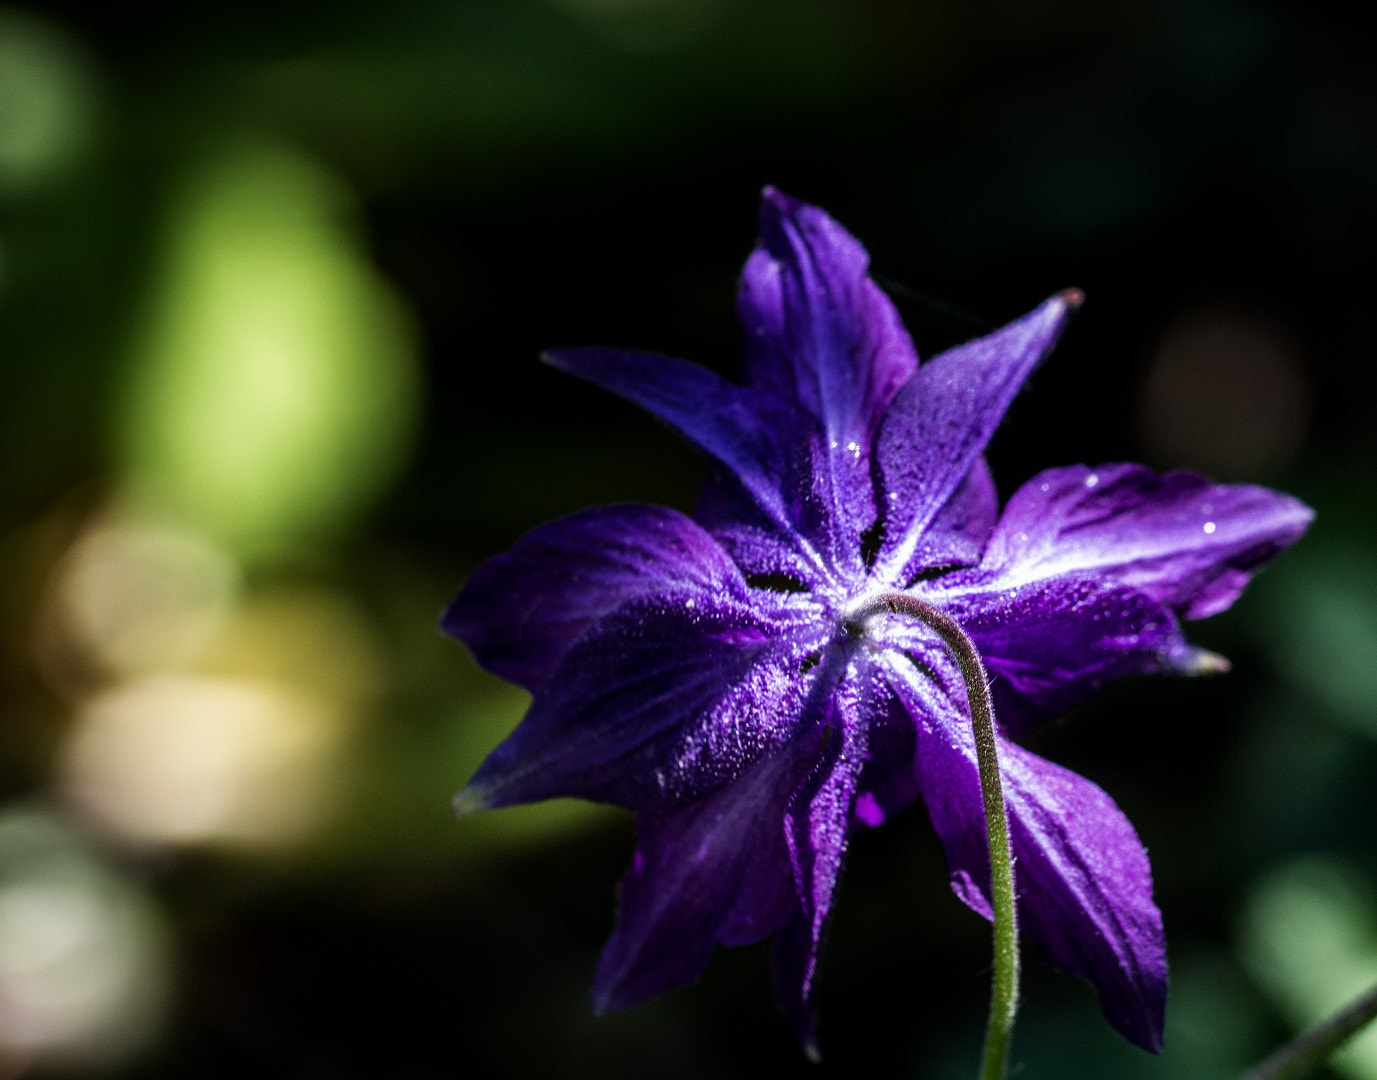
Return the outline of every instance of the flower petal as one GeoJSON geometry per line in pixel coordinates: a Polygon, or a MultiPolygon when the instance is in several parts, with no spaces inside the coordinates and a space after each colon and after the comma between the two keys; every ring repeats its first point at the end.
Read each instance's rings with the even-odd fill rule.
{"type": "Polygon", "coordinates": [[[822,643],[817,613],[798,602],[791,613],[781,598],[770,613],[771,594],[712,594],[700,589],[634,600],[604,618],[570,649],[515,731],[489,755],[455,803],[457,813],[558,797],[577,797],[640,809],[667,806],[702,797],[721,787],[788,738],[816,673],[803,670],[805,657],[822,643]]]}
{"type": "MultiPolygon", "coordinates": [[[[1112,800],[1094,784],[1003,739],[999,751],[1015,868],[1018,915],[1023,932],[1057,965],[1087,980],[1095,988],[1105,1019],[1132,1043],[1154,1052],[1161,1049],[1167,982],[1164,939],[1160,913],[1153,900],[1150,866],[1138,835],[1112,800]]],[[[965,691],[959,684],[942,687],[900,662],[891,664],[893,686],[913,712],[919,727],[919,778],[932,821],[944,845],[954,891],[970,908],[991,919],[989,859],[973,737],[967,713],[952,702],[965,691]]]]}
{"type": "Polygon", "coordinates": [[[733,480],[710,474],[705,488],[693,515],[730,556],[750,583],[759,578],[773,578],[798,591],[807,591],[826,579],[796,545],[746,505],[744,499],[732,498],[733,480]]]}
{"type": "Polygon", "coordinates": [[[811,772],[791,796],[784,829],[802,918],[776,942],[774,953],[776,987],[781,1006],[810,1055],[816,1056],[816,1028],[813,1001],[817,966],[848,844],[858,781],[869,752],[869,737],[876,715],[886,710],[894,695],[864,653],[852,657],[834,693],[806,716],[822,740],[811,772]]]}
{"type": "Polygon", "coordinates": [[[632,867],[623,882],[618,926],[605,951],[594,986],[598,1009],[620,1008],[698,977],[714,944],[743,945],[779,930],[774,952],[776,983],[782,1007],[810,1053],[816,1052],[812,1002],[815,971],[848,841],[856,783],[866,758],[870,713],[894,700],[891,690],[869,665],[851,663],[838,682],[836,663],[824,664],[791,737],[703,801],[676,810],[644,812],[637,817],[640,841],[632,867]]]}
{"type": "Polygon", "coordinates": [[[970,472],[1026,378],[1056,342],[1071,311],[1080,304],[1080,294],[1070,291],[1056,295],[1032,312],[989,335],[954,348],[925,363],[894,398],[876,440],[877,501],[883,508],[885,533],[877,564],[883,581],[896,581],[910,561],[930,523],[970,472]]]}
{"type": "MultiPolygon", "coordinates": [[[[798,448],[783,500],[791,523],[782,531],[743,488],[738,479],[719,466],[711,467],[693,516],[725,547],[746,574],[785,572],[810,586],[856,580],[863,575],[862,536],[875,517],[871,493],[862,476],[851,477],[847,483],[832,487],[839,477],[828,474],[824,453],[815,439],[798,448]]],[[[864,465],[852,463],[859,473],[864,474],[864,465]]]]}
{"type": "Polygon", "coordinates": [[[1155,1052],[1161,1051],[1167,990],[1167,969],[1162,919],[1153,898],[1150,863],[1136,831],[1111,798],[1093,783],[1014,744],[1005,742],[1000,750],[1010,809],[1013,853],[1019,877],[1020,914],[1029,933],[1053,963],[1091,982],[1109,1023],[1134,1044],[1155,1052]]]}
{"type": "Polygon", "coordinates": [[[761,940],[783,924],[797,906],[782,829],[784,810],[798,777],[792,754],[782,752],[759,759],[738,778],[702,800],[668,812],[643,812],[637,815],[638,846],[621,885],[617,925],[602,954],[593,983],[594,1008],[600,1013],[627,1007],[699,977],[715,944],[736,945],[761,940]]]}
{"type": "Polygon", "coordinates": [[[1047,470],[1032,479],[1013,495],[992,537],[983,563],[1006,585],[1085,570],[1134,587],[1189,619],[1203,618],[1228,608],[1258,568],[1300,537],[1314,516],[1309,508],[1289,496],[1251,485],[1218,485],[1189,472],[1159,474],[1135,464],[1113,464],[1094,469],[1078,466],[1047,470]]]}
{"type": "Polygon", "coordinates": [[[602,348],[573,348],[548,351],[543,358],[555,367],[599,385],[654,414],[717,461],[782,537],[799,547],[815,566],[823,563],[808,541],[818,535],[818,529],[804,527],[802,510],[817,485],[808,456],[798,451],[817,442],[816,426],[807,415],[776,395],[733,385],[701,366],[661,355],[602,348]]]}
{"type": "Polygon", "coordinates": [[[817,421],[819,434],[811,446],[812,497],[822,502],[822,520],[807,533],[837,571],[853,577],[861,573],[860,540],[875,518],[869,458],[875,434],[892,398],[918,367],[913,345],[891,302],[868,276],[869,257],[858,241],[822,211],[767,187],[762,194],[759,243],[744,267],[736,306],[745,330],[744,359],[748,384],[799,405],[817,421]]]}
{"type": "Polygon", "coordinates": [[[694,522],[676,511],[654,506],[624,505],[586,510],[539,527],[523,536],[510,550],[481,564],[442,616],[443,631],[467,643],[483,667],[534,692],[545,682],[568,650],[600,617],[631,600],[668,589],[739,593],[743,584],[739,571],[718,544],[694,522]]]}
{"type": "MultiPolygon", "coordinates": [[[[1222,659],[1192,647],[1186,641],[1172,612],[1137,590],[1081,573],[1006,589],[994,585],[974,591],[927,594],[957,620],[976,645],[991,675],[996,714],[1005,729],[1016,733],[1087,700],[1110,681],[1130,675],[1164,673],[1192,675],[1220,670],[1222,659]]],[[[899,626],[894,632],[899,639],[911,631],[899,626]]]]}
{"type": "Polygon", "coordinates": [[[890,300],[868,277],[869,256],[857,240],[821,210],[766,187],[762,195],[759,244],[747,261],[740,283],[737,310],[746,332],[745,361],[748,383],[799,404],[818,420],[828,445],[846,457],[865,456],[888,403],[918,367],[913,345],[890,300]]]}
{"type": "Polygon", "coordinates": [[[890,571],[894,584],[905,586],[936,571],[948,571],[954,567],[968,567],[979,563],[999,516],[998,496],[986,460],[980,456],[962,482],[926,528],[904,564],[890,571]]]}

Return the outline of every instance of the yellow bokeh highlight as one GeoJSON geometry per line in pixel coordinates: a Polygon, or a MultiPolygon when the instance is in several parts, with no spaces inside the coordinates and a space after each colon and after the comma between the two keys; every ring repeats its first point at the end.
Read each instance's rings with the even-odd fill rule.
{"type": "Polygon", "coordinates": [[[240,588],[240,570],[226,552],[193,531],[164,522],[146,522],[113,517],[98,524],[78,539],[57,566],[40,641],[40,663],[60,681],[74,664],[92,676],[123,676],[180,668],[198,660],[223,627],[240,588]]]}
{"type": "Polygon", "coordinates": [[[125,512],[107,514],[76,540],[54,570],[36,643],[39,666],[73,707],[72,721],[57,759],[57,784],[68,803],[95,829],[134,847],[200,845],[290,849],[314,839],[346,809],[355,769],[356,736],[384,681],[379,644],[369,623],[344,593],[323,586],[276,584],[246,589],[229,554],[197,532],[125,512]]]}
{"type": "Polygon", "coordinates": [[[338,704],[285,685],[262,681],[167,675],[135,680],[86,701],[60,765],[64,789],[86,814],[126,840],[157,843],[213,842],[240,845],[277,845],[308,837],[339,791],[336,785],[342,721],[338,704]]]}

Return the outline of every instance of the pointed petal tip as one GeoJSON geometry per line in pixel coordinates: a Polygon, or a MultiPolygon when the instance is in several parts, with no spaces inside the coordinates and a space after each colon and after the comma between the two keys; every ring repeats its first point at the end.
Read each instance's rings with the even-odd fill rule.
{"type": "Polygon", "coordinates": [[[762,188],[759,212],[759,226],[762,236],[771,235],[782,225],[785,220],[794,216],[803,204],[771,185],[762,188]]]}
{"type": "Polygon", "coordinates": [[[1072,287],[1064,289],[1056,294],[1056,299],[1069,311],[1073,312],[1079,309],[1085,301],[1085,295],[1081,289],[1072,287]]]}
{"type": "Polygon", "coordinates": [[[464,608],[460,606],[464,594],[462,590],[442,611],[437,621],[437,626],[441,633],[450,638],[466,643],[465,635],[466,623],[464,616],[464,608]]]}
{"type": "Polygon", "coordinates": [[[597,383],[597,379],[585,373],[585,367],[590,363],[595,364],[609,353],[621,353],[626,351],[595,346],[559,346],[544,349],[538,355],[539,362],[549,367],[597,383]]]}
{"type": "Polygon", "coordinates": [[[1153,1054],[1161,1054],[1164,1048],[1166,991],[1164,985],[1160,994],[1153,1003],[1144,1002],[1144,1011],[1134,1017],[1108,1018],[1111,1026],[1127,1041],[1135,1047],[1153,1054]]]}
{"type": "Polygon", "coordinates": [[[462,820],[481,810],[488,809],[487,792],[483,789],[474,785],[470,784],[453,797],[451,806],[454,817],[458,820],[462,820]]]}
{"type": "Polygon", "coordinates": [[[589,1001],[593,1014],[598,1017],[605,1016],[618,1010],[621,1005],[614,1000],[618,982],[607,970],[608,956],[605,948],[603,954],[599,959],[589,992],[589,1001]]]}
{"type": "Polygon", "coordinates": [[[768,208],[782,212],[787,210],[795,204],[795,200],[773,185],[766,185],[762,188],[761,195],[762,208],[768,208]]]}
{"type": "Polygon", "coordinates": [[[761,190],[759,217],[762,235],[770,234],[777,228],[790,221],[798,223],[811,219],[815,215],[830,223],[830,217],[818,207],[795,197],[769,184],[761,190]]]}
{"type": "Polygon", "coordinates": [[[594,976],[590,994],[590,1002],[593,1014],[599,1018],[634,1007],[675,987],[669,986],[647,992],[637,993],[634,988],[629,988],[628,969],[624,966],[618,970],[605,968],[606,956],[605,952],[594,976]]]}
{"type": "Polygon", "coordinates": [[[1159,978],[1146,985],[1141,986],[1138,1001],[1127,1008],[1108,1009],[1103,994],[1099,995],[1104,1016],[1112,1028],[1131,1045],[1153,1054],[1159,1054],[1164,1050],[1166,1009],[1168,995],[1166,973],[1163,967],[1159,978]]]}
{"type": "Polygon", "coordinates": [[[1226,657],[1203,648],[1194,648],[1186,659],[1182,669],[1184,674],[1195,676],[1205,676],[1226,674],[1230,672],[1232,667],[1231,663],[1226,657]]]}

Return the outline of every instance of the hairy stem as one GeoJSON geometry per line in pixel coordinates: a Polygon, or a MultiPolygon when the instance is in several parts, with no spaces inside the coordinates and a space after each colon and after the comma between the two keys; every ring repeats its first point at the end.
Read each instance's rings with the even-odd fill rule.
{"type": "Polygon", "coordinates": [[[1245,1080],[1297,1080],[1323,1065],[1335,1050],[1377,1016],[1377,985],[1275,1054],[1246,1076],[1245,1080]]]}
{"type": "Polygon", "coordinates": [[[866,603],[850,614],[846,622],[860,630],[871,617],[886,613],[902,615],[920,621],[938,634],[956,659],[965,683],[975,740],[989,850],[993,913],[994,965],[991,1005],[979,1080],[1003,1080],[1018,1002],[1019,958],[1011,847],[997,751],[993,710],[986,673],[977,649],[956,621],[935,606],[905,593],[887,592],[867,599],[866,603]]]}

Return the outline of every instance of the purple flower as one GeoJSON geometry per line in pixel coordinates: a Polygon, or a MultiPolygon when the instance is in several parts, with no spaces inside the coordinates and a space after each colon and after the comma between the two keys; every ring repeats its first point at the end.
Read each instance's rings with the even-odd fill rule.
{"type": "Polygon", "coordinates": [[[993,681],[1022,929],[1054,963],[1091,982],[1109,1023],[1139,1047],[1160,1048],[1166,992],[1165,944],[1145,851],[1128,820],[1098,786],[1020,747],[1017,736],[1125,674],[1217,670],[1222,661],[1187,644],[1179,622],[1225,610],[1258,567],[1300,537],[1312,513],[1286,494],[1123,464],[1049,469],[1022,486],[1001,511],[982,453],[1013,398],[1056,340],[1081,296],[1065,291],[1005,328],[920,363],[891,303],[870,279],[865,249],[822,211],[766,189],[759,242],[743,270],[737,308],[745,329],[745,388],[682,360],[605,348],[557,350],[548,361],[646,408],[701,448],[713,462],[706,491],[694,515],[640,504],[592,509],[538,528],[478,569],[442,620],[486,668],[532,691],[527,717],[485,761],[455,803],[460,812],[572,795],[635,809],[638,846],[621,888],[619,921],[598,965],[593,994],[599,1011],[625,1007],[698,977],[714,947],[774,938],[775,985],[785,1012],[811,1047],[816,966],[851,831],[881,823],[921,797],[943,844],[956,895],[990,919],[988,851],[965,687],[954,661],[932,629],[896,614],[850,619],[878,593],[902,589],[949,613],[979,648],[993,681]]]}

